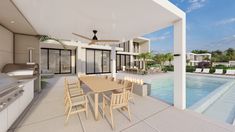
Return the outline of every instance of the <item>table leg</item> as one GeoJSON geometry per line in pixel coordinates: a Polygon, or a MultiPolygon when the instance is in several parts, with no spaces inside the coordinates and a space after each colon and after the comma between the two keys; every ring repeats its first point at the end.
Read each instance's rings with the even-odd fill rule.
{"type": "Polygon", "coordinates": [[[95,120],[98,120],[99,116],[98,103],[98,96],[99,98],[98,93],[95,93],[94,97],[95,105],[94,109],[95,115],[95,120]]]}

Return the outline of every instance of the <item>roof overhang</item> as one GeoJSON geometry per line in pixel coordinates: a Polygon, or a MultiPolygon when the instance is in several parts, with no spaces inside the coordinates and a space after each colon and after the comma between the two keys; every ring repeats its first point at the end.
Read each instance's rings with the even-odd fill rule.
{"type": "Polygon", "coordinates": [[[37,33],[30,24],[21,13],[15,6],[11,1],[12,0],[1,0],[0,3],[0,25],[4,26],[6,28],[12,32],[20,34],[37,35],[37,33]]]}
{"type": "Polygon", "coordinates": [[[63,39],[77,40],[81,39],[71,34],[74,32],[82,35],[92,37],[93,35],[92,30],[99,30],[97,35],[99,39],[116,39],[122,41],[129,40],[158,30],[167,27],[180,20],[185,18],[185,13],[178,8],[167,0],[69,0],[71,1],[63,0],[13,0],[14,3],[36,30],[39,34],[48,35],[58,38],[63,39]]]}
{"type": "Polygon", "coordinates": [[[136,37],[138,38],[134,38],[133,41],[135,42],[142,43],[146,42],[150,42],[150,39],[149,39],[142,37],[136,37]]]}

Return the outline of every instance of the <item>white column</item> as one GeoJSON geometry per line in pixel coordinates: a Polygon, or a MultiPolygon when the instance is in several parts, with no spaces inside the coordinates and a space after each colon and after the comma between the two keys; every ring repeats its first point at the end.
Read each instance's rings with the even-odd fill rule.
{"type": "MultiPolygon", "coordinates": [[[[133,53],[134,53],[134,49],[133,40],[130,40],[129,43],[129,47],[130,51],[128,52],[133,53]]],[[[134,59],[133,55],[130,55],[130,66],[133,67],[134,65],[134,59]]]]}
{"type": "Polygon", "coordinates": [[[112,77],[116,78],[116,48],[117,47],[113,46],[111,48],[111,69],[112,77]]]}
{"type": "Polygon", "coordinates": [[[179,56],[175,56],[174,59],[174,106],[177,108],[181,109],[185,109],[186,107],[186,68],[185,70],[186,62],[186,20],[184,17],[183,19],[178,21],[174,23],[174,54],[179,54],[179,56]]]}

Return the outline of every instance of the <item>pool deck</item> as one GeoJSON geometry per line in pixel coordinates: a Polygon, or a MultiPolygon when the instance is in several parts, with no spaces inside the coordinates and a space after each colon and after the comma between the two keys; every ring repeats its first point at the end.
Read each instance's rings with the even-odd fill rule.
{"type": "MultiPolygon", "coordinates": [[[[188,110],[180,110],[173,107],[161,101],[154,99],[151,97],[142,97],[135,95],[135,104],[130,103],[132,119],[132,123],[128,121],[126,113],[119,111],[114,111],[114,119],[116,126],[115,131],[126,132],[192,132],[235,132],[235,128],[234,126],[212,120],[202,115],[192,111],[188,110]]],[[[114,131],[110,127],[109,118],[104,118],[104,120],[101,116],[99,121],[95,121],[92,113],[89,109],[89,116],[86,120],[84,112],[79,114],[71,116],[71,117],[67,125],[64,125],[65,116],[64,115],[63,93],[64,87],[63,89],[64,76],[56,76],[53,78],[47,79],[48,85],[43,90],[36,101],[33,104],[31,108],[21,123],[17,127],[12,129],[16,132],[110,132],[114,131]]],[[[77,77],[74,76],[66,76],[72,79],[77,77]]]]}
{"type": "Polygon", "coordinates": [[[214,119],[219,121],[223,121],[228,123],[233,124],[235,117],[235,85],[233,85],[219,98],[207,109],[203,112],[203,114],[214,119]]]}

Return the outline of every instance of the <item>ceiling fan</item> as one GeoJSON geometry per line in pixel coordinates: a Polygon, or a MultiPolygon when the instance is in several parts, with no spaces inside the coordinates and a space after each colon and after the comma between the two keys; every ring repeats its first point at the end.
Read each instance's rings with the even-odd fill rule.
{"type": "Polygon", "coordinates": [[[91,42],[88,44],[94,44],[98,42],[105,42],[103,43],[108,42],[113,42],[111,43],[119,42],[119,40],[99,40],[96,35],[98,31],[97,30],[93,30],[93,32],[94,36],[91,38],[75,33],[72,33],[72,34],[84,39],[88,40],[91,42]]]}

